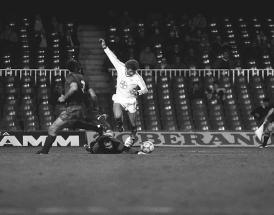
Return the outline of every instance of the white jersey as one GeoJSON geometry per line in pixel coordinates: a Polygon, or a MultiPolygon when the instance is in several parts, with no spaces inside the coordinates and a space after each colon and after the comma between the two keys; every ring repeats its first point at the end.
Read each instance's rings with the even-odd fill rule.
{"type": "Polygon", "coordinates": [[[136,98],[136,95],[132,94],[131,91],[138,86],[139,86],[141,90],[142,90],[146,89],[146,85],[142,77],[137,73],[132,76],[128,77],[126,75],[126,69],[125,64],[121,62],[109,48],[104,49],[104,50],[109,59],[113,65],[117,72],[117,73],[116,94],[125,98],[136,98]]]}

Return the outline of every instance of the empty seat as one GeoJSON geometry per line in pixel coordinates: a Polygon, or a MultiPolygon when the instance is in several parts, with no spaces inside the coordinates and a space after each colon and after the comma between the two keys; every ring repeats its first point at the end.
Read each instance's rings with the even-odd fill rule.
{"type": "Polygon", "coordinates": [[[162,127],[164,130],[173,131],[177,130],[177,125],[176,121],[175,112],[172,100],[170,83],[168,78],[164,76],[163,76],[161,77],[160,77],[157,84],[158,84],[158,97],[160,109],[160,118],[162,123],[162,127]]]}
{"type": "Polygon", "coordinates": [[[174,77],[171,85],[172,87],[172,91],[173,99],[176,115],[178,129],[187,131],[188,130],[194,129],[194,126],[192,121],[192,117],[190,105],[187,90],[186,79],[182,77],[174,77]]]}
{"type": "Polygon", "coordinates": [[[217,100],[212,100],[208,102],[209,118],[209,119],[212,129],[217,130],[226,130],[227,128],[224,115],[223,109],[222,105],[217,102],[217,100]]]}
{"type": "Polygon", "coordinates": [[[206,105],[204,100],[202,99],[194,99],[191,101],[192,113],[193,121],[196,129],[199,130],[210,130],[210,125],[208,119],[208,115],[206,105]]]}
{"type": "Polygon", "coordinates": [[[151,130],[156,131],[161,130],[161,126],[159,114],[158,105],[156,100],[157,96],[155,88],[155,83],[153,77],[149,76],[144,77],[144,78],[149,92],[146,94],[142,96],[142,100],[144,117],[144,121],[145,127],[147,130],[151,130]]]}

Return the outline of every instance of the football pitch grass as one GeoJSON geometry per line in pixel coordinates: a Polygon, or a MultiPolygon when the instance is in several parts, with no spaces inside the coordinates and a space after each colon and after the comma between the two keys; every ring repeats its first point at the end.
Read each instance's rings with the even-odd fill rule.
{"type": "Polygon", "coordinates": [[[98,155],[88,154],[83,148],[73,147],[53,147],[49,155],[40,155],[34,154],[39,148],[31,147],[1,147],[0,152],[0,215],[8,214],[114,214],[130,215],[135,214],[178,214],[203,215],[224,214],[228,215],[243,214],[261,215],[274,213],[274,148],[259,149],[254,148],[157,148],[151,155],[131,155],[127,154],[111,155],[98,155]]]}

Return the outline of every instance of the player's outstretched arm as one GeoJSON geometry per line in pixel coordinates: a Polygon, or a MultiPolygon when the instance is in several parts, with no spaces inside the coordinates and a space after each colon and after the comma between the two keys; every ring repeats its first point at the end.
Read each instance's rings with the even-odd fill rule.
{"type": "Polygon", "coordinates": [[[124,63],[121,62],[117,57],[107,46],[104,39],[100,38],[99,41],[101,45],[104,50],[104,51],[113,65],[117,71],[121,69],[121,67],[124,68],[124,63]]]}
{"type": "Polygon", "coordinates": [[[61,95],[58,99],[59,102],[65,102],[76,90],[77,92],[78,86],[76,82],[72,82],[70,85],[70,87],[66,94],[65,95],[61,95]]]}

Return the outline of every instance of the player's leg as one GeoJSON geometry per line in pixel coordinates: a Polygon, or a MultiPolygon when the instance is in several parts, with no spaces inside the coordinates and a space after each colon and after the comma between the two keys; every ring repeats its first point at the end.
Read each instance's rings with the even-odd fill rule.
{"type": "Polygon", "coordinates": [[[111,126],[107,120],[108,116],[107,114],[98,114],[96,118],[98,120],[100,124],[104,126],[105,130],[111,130],[111,126]]]}
{"type": "Polygon", "coordinates": [[[94,122],[90,122],[83,120],[78,120],[73,124],[73,128],[78,128],[87,130],[91,130],[95,131],[99,133],[100,136],[101,134],[102,136],[103,132],[104,127],[102,125],[93,123],[94,122]]]}
{"type": "Polygon", "coordinates": [[[261,143],[260,147],[266,147],[267,145],[267,143],[273,130],[274,130],[274,122],[268,122],[270,123],[266,123],[262,139],[262,145],[261,143]]]}
{"type": "Polygon", "coordinates": [[[113,105],[113,112],[115,120],[116,126],[119,132],[122,132],[124,130],[123,127],[123,108],[121,104],[114,102],[113,105]]]}
{"type": "Polygon", "coordinates": [[[131,132],[130,136],[126,139],[125,144],[125,146],[130,147],[133,145],[136,140],[137,126],[136,124],[137,118],[136,110],[137,111],[136,103],[134,103],[129,105],[128,106],[127,111],[130,123],[130,128],[131,132]]]}
{"type": "Polygon", "coordinates": [[[58,117],[53,123],[53,124],[49,126],[48,131],[48,135],[45,141],[45,143],[42,149],[37,152],[36,154],[48,154],[49,151],[52,146],[52,145],[56,138],[57,132],[66,126],[67,122],[68,121],[64,121],[62,118],[58,117]]]}
{"type": "Polygon", "coordinates": [[[107,130],[111,129],[111,126],[107,120],[108,119],[108,115],[99,111],[100,110],[88,110],[87,114],[86,121],[94,122],[95,124],[95,122],[104,126],[104,129],[107,130]]]}
{"type": "Polygon", "coordinates": [[[129,120],[130,122],[130,126],[131,134],[130,134],[132,139],[134,140],[136,139],[137,127],[136,123],[137,117],[137,115],[135,111],[134,113],[128,112],[129,120]]]}
{"type": "Polygon", "coordinates": [[[102,113],[98,111],[95,115],[96,117],[96,121],[103,126],[105,131],[108,130],[112,130],[112,128],[109,122],[108,121],[108,115],[104,113],[102,113]]]}
{"type": "Polygon", "coordinates": [[[70,127],[72,122],[76,120],[78,117],[82,117],[81,107],[80,106],[78,107],[67,107],[65,111],[61,112],[59,116],[54,122],[48,129],[48,136],[42,149],[37,152],[37,154],[48,154],[49,151],[52,146],[53,142],[54,142],[58,131],[66,127],[70,127]]]}

